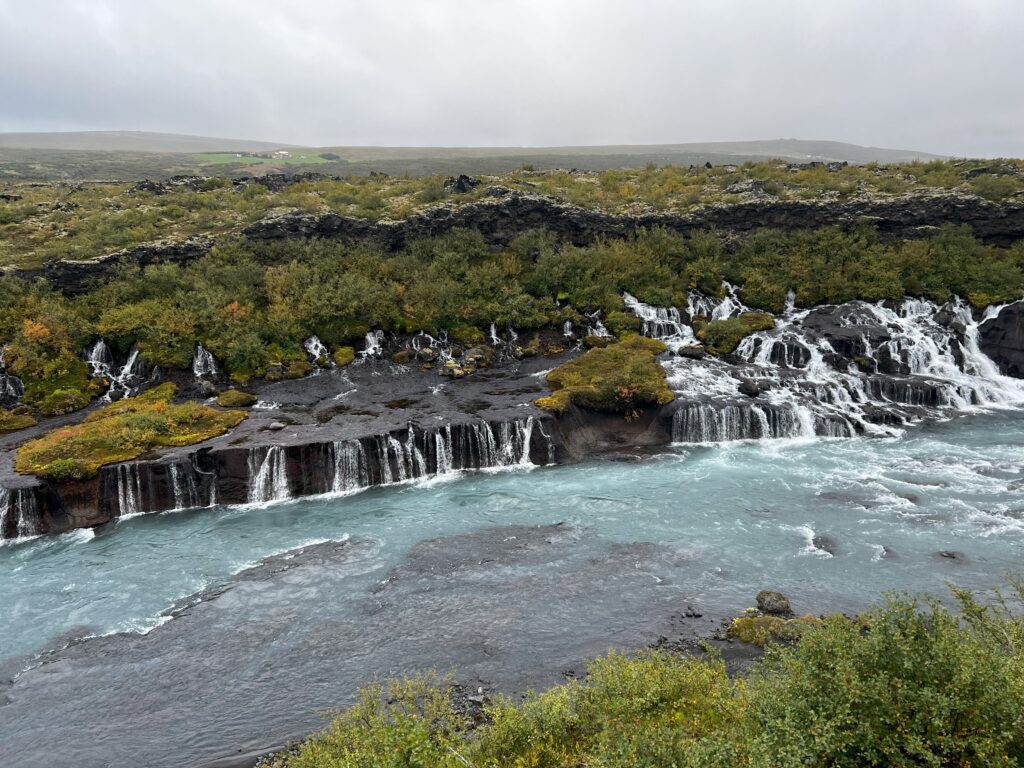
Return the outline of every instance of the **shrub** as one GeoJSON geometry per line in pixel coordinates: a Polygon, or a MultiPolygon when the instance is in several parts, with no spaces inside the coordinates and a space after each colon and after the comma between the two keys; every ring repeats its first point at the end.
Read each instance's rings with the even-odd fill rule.
{"type": "Polygon", "coordinates": [[[793,649],[772,651],[751,682],[751,716],[756,733],[752,745],[756,765],[895,766],[973,766],[1020,765],[1024,755],[1024,678],[1020,622],[987,616],[976,626],[966,625],[936,601],[928,601],[924,609],[913,599],[896,599],[863,617],[863,625],[835,616],[807,629],[793,649]]]}
{"type": "Polygon", "coordinates": [[[171,404],[176,388],[167,382],[135,398],[124,399],[89,414],[81,424],[56,429],[19,447],[14,466],[20,472],[57,480],[70,478],[81,479],[94,476],[102,465],[130,460],[158,447],[191,445],[221,434],[242,421],[246,415],[240,411],[221,411],[193,402],[171,404]]]}
{"type": "Polygon", "coordinates": [[[757,312],[747,312],[732,318],[712,320],[700,329],[698,335],[713,351],[722,354],[727,354],[733,352],[743,338],[755,332],[769,330],[774,327],[774,319],[768,314],[757,312]]]}
{"type": "Polygon", "coordinates": [[[675,398],[667,383],[665,370],[655,358],[667,348],[661,341],[637,336],[633,336],[603,348],[592,349],[579,358],[563,364],[549,373],[546,379],[556,391],[550,396],[539,398],[535,403],[540,407],[558,413],[564,412],[571,403],[593,410],[624,414],[629,418],[635,417],[642,408],[665,405],[675,398]]]}
{"type": "Polygon", "coordinates": [[[222,407],[247,407],[251,406],[257,402],[256,396],[250,393],[235,389],[229,389],[219,394],[217,398],[217,404],[222,407]]]}
{"type": "Polygon", "coordinates": [[[42,415],[47,417],[68,414],[81,409],[88,405],[91,397],[80,391],[71,389],[56,389],[47,395],[37,403],[37,408],[42,415]]]}

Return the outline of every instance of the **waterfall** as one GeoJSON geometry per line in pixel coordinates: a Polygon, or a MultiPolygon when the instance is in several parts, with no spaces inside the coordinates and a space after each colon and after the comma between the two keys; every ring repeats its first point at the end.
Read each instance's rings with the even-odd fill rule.
{"type": "Polygon", "coordinates": [[[367,333],[365,337],[365,348],[358,353],[363,358],[380,357],[383,352],[383,348],[384,334],[383,330],[372,330],[367,333]]]}
{"type": "Polygon", "coordinates": [[[306,340],[302,345],[311,358],[311,362],[315,365],[325,364],[329,365],[333,364],[327,348],[317,336],[313,335],[306,340]]]}
{"type": "Polygon", "coordinates": [[[290,498],[285,452],[281,445],[250,449],[247,462],[248,470],[248,503],[264,503],[285,500],[290,498]]]}
{"type": "Polygon", "coordinates": [[[193,357],[192,368],[193,374],[196,379],[211,378],[218,376],[218,369],[213,355],[200,343],[198,343],[193,357]]]}
{"type": "Polygon", "coordinates": [[[136,393],[145,373],[144,366],[137,348],[134,344],[124,365],[118,366],[111,351],[103,339],[99,339],[86,351],[85,358],[92,376],[105,379],[109,382],[109,388],[103,399],[110,401],[112,393],[119,392],[125,396],[130,396],[136,393]]]}
{"type": "Polygon", "coordinates": [[[567,338],[571,338],[575,337],[572,320],[566,320],[563,324],[563,336],[567,338]]]}
{"type": "MultiPolygon", "coordinates": [[[[407,429],[374,437],[333,442],[325,453],[333,467],[324,475],[331,479],[321,486],[331,493],[347,493],[374,485],[387,485],[445,475],[460,471],[532,465],[530,456],[535,419],[531,417],[506,422],[490,423],[483,420],[424,429],[410,423],[407,429]]],[[[554,448],[548,436],[544,435],[548,442],[548,460],[553,462],[554,448]]]]}
{"type": "Polygon", "coordinates": [[[38,535],[41,531],[41,521],[34,488],[0,488],[0,540],[7,538],[23,538],[38,535]],[[13,537],[7,534],[10,527],[13,537]]]}
{"type": "MultiPolygon", "coordinates": [[[[184,467],[177,463],[171,463],[168,469],[175,510],[187,509],[200,506],[200,490],[191,464],[184,467]]],[[[213,483],[214,492],[217,484],[213,483]]]]}
{"type": "Polygon", "coordinates": [[[133,463],[126,463],[115,466],[116,487],[118,503],[118,516],[125,517],[136,515],[146,511],[142,502],[143,494],[143,486],[138,464],[133,463]]]}
{"type": "Polygon", "coordinates": [[[681,313],[674,307],[657,307],[645,304],[627,292],[623,292],[623,298],[626,308],[642,321],[641,335],[662,340],[674,351],[685,346],[695,346],[699,344],[690,326],[684,323],[681,313]]]}
{"type": "MultiPolygon", "coordinates": [[[[7,372],[5,359],[6,351],[6,346],[0,346],[0,405],[5,405],[17,403],[24,394],[24,384],[20,378],[7,372]]],[[[0,531],[2,531],[2,526],[0,526],[0,531]]]]}
{"type": "Polygon", "coordinates": [[[333,473],[331,492],[336,493],[345,493],[365,488],[370,485],[370,475],[365,451],[360,441],[355,440],[332,443],[333,473]]]}
{"type": "MultiPolygon", "coordinates": [[[[912,297],[899,302],[859,302],[797,310],[792,292],[773,330],[755,333],[742,340],[734,353],[740,362],[733,365],[717,359],[667,361],[669,382],[681,402],[673,416],[673,439],[680,442],[710,442],[787,437],[848,437],[856,434],[897,435],[902,425],[930,417],[941,417],[944,412],[1024,403],[1024,381],[1001,376],[995,364],[979,348],[979,324],[969,306],[959,298],[941,305],[912,297]]],[[[691,294],[690,311],[721,313],[721,305],[701,304],[702,299],[691,294]]],[[[999,307],[987,309],[982,320],[998,315],[999,307]]],[[[730,313],[740,306],[733,290],[730,313]]]]}

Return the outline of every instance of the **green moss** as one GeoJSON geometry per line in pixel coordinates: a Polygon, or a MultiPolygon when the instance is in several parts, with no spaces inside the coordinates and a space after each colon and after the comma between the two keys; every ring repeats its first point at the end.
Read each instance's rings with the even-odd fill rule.
{"type": "Polygon", "coordinates": [[[642,321],[636,316],[631,313],[623,312],[610,312],[604,323],[607,329],[616,336],[620,336],[627,332],[632,332],[639,333],[642,326],[642,321]]]}
{"type": "Polygon", "coordinates": [[[724,354],[730,353],[736,349],[742,339],[751,334],[760,331],[769,330],[774,327],[774,320],[769,314],[758,312],[747,312],[733,318],[712,320],[702,327],[698,333],[698,337],[715,353],[724,354]]]}
{"type": "Polygon", "coordinates": [[[242,411],[221,411],[195,402],[171,403],[176,388],[168,382],[135,398],[124,399],[88,415],[82,423],[57,429],[20,447],[16,456],[15,467],[20,472],[56,480],[85,479],[94,476],[101,466],[136,458],[146,452],[162,446],[182,446],[201,442],[224,432],[240,423],[246,417],[242,411]]]}
{"type": "Polygon", "coordinates": [[[665,370],[655,359],[667,348],[661,341],[635,336],[602,348],[592,349],[581,357],[560,366],[549,373],[547,379],[555,390],[551,396],[540,398],[535,403],[540,407],[561,414],[571,403],[593,410],[624,414],[629,418],[634,417],[644,408],[665,405],[675,398],[667,383],[665,370]]]}
{"type": "Polygon", "coordinates": [[[606,347],[616,343],[616,339],[614,337],[589,335],[582,338],[582,344],[589,349],[606,347]]]}
{"type": "Polygon", "coordinates": [[[222,407],[247,407],[251,406],[257,402],[257,398],[250,393],[235,389],[229,389],[219,394],[217,398],[217,404],[222,407]]]}
{"type": "Polygon", "coordinates": [[[15,412],[10,410],[0,409],[0,434],[4,434],[13,432],[28,428],[37,424],[37,420],[28,414],[15,412]]]}
{"type": "Polygon", "coordinates": [[[335,350],[333,357],[335,362],[340,368],[348,365],[354,361],[356,353],[354,348],[350,346],[342,346],[335,350]]]}

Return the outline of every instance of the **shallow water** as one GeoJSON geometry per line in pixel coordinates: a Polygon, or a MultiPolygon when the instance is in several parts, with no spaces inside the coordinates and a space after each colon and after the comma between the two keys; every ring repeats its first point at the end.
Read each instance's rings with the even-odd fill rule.
{"type": "Polygon", "coordinates": [[[709,632],[717,619],[751,604],[757,591],[768,586],[788,593],[798,611],[858,610],[889,590],[944,592],[947,581],[975,589],[990,588],[1021,567],[1024,539],[1024,411],[1005,410],[916,427],[899,438],[735,443],[718,447],[688,446],[659,456],[572,466],[469,474],[430,483],[375,489],[343,498],[310,499],[275,505],[136,516],[92,533],[81,531],[0,546],[0,663],[11,673],[33,665],[0,690],[0,741],[15,765],[196,765],[243,748],[267,747],[319,725],[318,710],[345,703],[355,686],[376,677],[435,666],[510,689],[549,682],[583,656],[650,641],[680,624],[676,619],[688,606],[706,615],[686,625],[686,632],[709,632]],[[31,663],[32,654],[82,634],[96,636],[31,663]],[[180,600],[207,589],[203,597],[171,618],[163,613],[180,600]],[[326,541],[295,557],[263,558],[326,541]]]}

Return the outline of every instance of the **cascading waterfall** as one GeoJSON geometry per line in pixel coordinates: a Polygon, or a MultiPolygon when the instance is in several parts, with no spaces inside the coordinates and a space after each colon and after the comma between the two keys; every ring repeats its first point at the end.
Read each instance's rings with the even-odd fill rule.
{"type": "Polygon", "coordinates": [[[28,488],[0,488],[0,540],[7,539],[19,539],[33,536],[40,533],[40,516],[34,489],[28,488]]]}
{"type": "Polygon", "coordinates": [[[147,511],[143,502],[143,484],[138,464],[126,463],[115,466],[118,507],[118,513],[120,517],[132,516],[147,511]]]}
{"type": "Polygon", "coordinates": [[[103,398],[109,401],[113,393],[120,393],[125,396],[132,396],[137,392],[144,376],[144,367],[137,348],[133,345],[123,366],[117,366],[113,354],[103,339],[99,339],[86,352],[85,357],[91,373],[95,377],[106,379],[109,383],[109,389],[103,398]]]}
{"type": "Polygon", "coordinates": [[[684,323],[680,312],[674,307],[657,307],[645,304],[627,292],[622,296],[626,308],[642,321],[641,335],[662,340],[674,351],[683,346],[695,346],[699,344],[690,326],[684,323]]]}
{"type": "MultiPolygon", "coordinates": [[[[531,417],[507,422],[493,423],[482,421],[424,429],[411,425],[401,432],[332,443],[329,454],[334,465],[327,490],[332,493],[347,493],[374,485],[385,485],[446,475],[457,471],[532,465],[530,454],[535,420],[531,417]]],[[[549,459],[553,458],[553,448],[549,440],[549,459]]]]}
{"type": "Polygon", "coordinates": [[[248,503],[264,503],[285,500],[290,497],[285,451],[282,446],[269,446],[271,447],[254,448],[249,451],[247,463],[248,471],[248,503]]]}
{"type": "Polygon", "coordinates": [[[21,399],[24,394],[24,384],[20,378],[7,372],[5,359],[6,347],[0,345],[0,405],[8,405],[16,403],[21,399]]]}
{"type": "Polygon", "coordinates": [[[200,489],[191,465],[186,466],[176,463],[171,463],[168,469],[175,510],[187,509],[201,506],[200,489]]]}
{"type": "Polygon", "coordinates": [[[359,352],[360,357],[364,359],[369,358],[376,358],[381,356],[383,352],[384,330],[370,330],[365,336],[364,349],[359,352]]]}
{"type": "Polygon", "coordinates": [[[318,336],[314,335],[306,339],[303,345],[304,349],[311,358],[311,362],[315,365],[332,365],[333,363],[328,350],[318,336]]]}
{"type": "MultiPolygon", "coordinates": [[[[979,322],[966,302],[956,298],[942,306],[920,298],[874,304],[858,302],[798,311],[791,291],[773,330],[755,333],[742,340],[729,362],[719,359],[670,359],[665,364],[679,401],[673,416],[673,439],[679,442],[719,442],[744,439],[834,437],[898,434],[902,425],[949,411],[1024,403],[1024,382],[1000,375],[997,366],[979,349],[979,322]]],[[[680,338],[672,312],[654,313],[628,296],[625,303],[645,322],[644,332],[669,342],[680,338]]],[[[720,303],[691,293],[688,312],[715,317],[746,310],[732,286],[726,286],[727,298],[720,303]]],[[[980,320],[996,316],[1000,308],[991,306],[980,320]]]]}
{"type": "Polygon", "coordinates": [[[212,378],[218,375],[218,369],[213,356],[201,343],[197,345],[193,358],[192,368],[193,374],[196,379],[212,378]]]}

